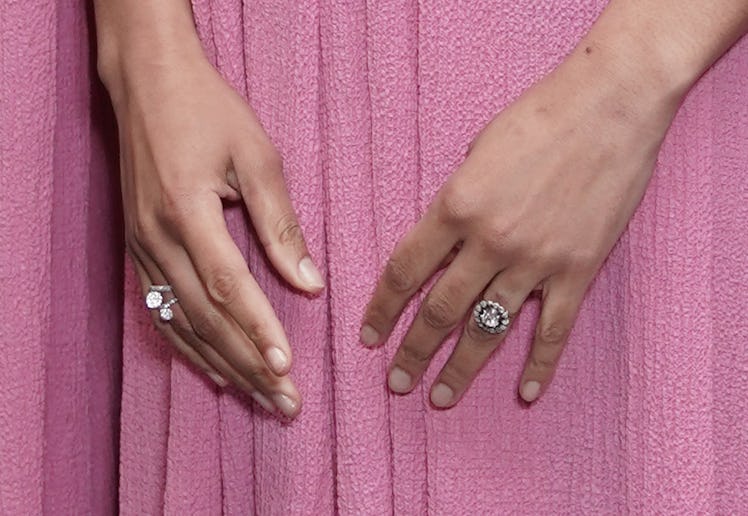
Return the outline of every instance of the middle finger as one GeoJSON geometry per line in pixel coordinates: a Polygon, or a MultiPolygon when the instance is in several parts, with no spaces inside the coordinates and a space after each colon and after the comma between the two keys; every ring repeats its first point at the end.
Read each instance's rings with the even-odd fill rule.
{"type": "Polygon", "coordinates": [[[497,267],[495,263],[483,257],[479,253],[471,252],[470,246],[466,244],[425,298],[411,326],[393,360],[388,377],[388,385],[394,392],[403,393],[409,392],[422,375],[444,339],[461,323],[474,300],[496,273],[497,267]]]}

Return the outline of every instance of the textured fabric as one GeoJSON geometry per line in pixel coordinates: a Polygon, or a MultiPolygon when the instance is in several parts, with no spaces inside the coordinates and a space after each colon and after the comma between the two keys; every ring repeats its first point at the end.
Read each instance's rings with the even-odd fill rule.
{"type": "Polygon", "coordinates": [[[4,2],[0,6],[0,347],[0,515],[112,514],[117,508],[117,439],[119,410],[122,284],[122,243],[114,167],[104,160],[103,145],[110,140],[111,126],[102,124],[103,91],[91,87],[87,18],[83,0],[4,2]]]}
{"type": "MultiPolygon", "coordinates": [[[[205,49],[224,75],[248,98],[284,157],[287,179],[314,257],[325,268],[329,287],[315,300],[291,291],[272,273],[248,233],[241,213],[228,214],[234,233],[287,329],[296,356],[292,376],[306,399],[302,415],[293,424],[282,424],[234,395],[223,394],[164,349],[139,304],[138,288],[130,275],[127,288],[121,494],[123,514],[251,514],[618,514],[748,514],[748,347],[748,329],[741,314],[748,299],[748,238],[744,226],[748,212],[748,42],[743,42],[706,75],[684,104],[666,142],[646,198],[591,289],[552,387],[541,401],[528,410],[517,403],[516,386],[537,314],[537,305],[524,311],[507,339],[457,408],[445,412],[430,409],[426,387],[404,397],[388,394],[384,372],[406,325],[401,324],[384,350],[365,351],[356,340],[362,312],[377,275],[397,239],[416,221],[438,188],[463,157],[469,141],[491,117],[557,64],[597,17],[605,2],[508,0],[362,1],[194,0],[194,11],[205,49]]],[[[447,355],[442,351],[426,376],[427,387],[447,355]]]]}
{"type": "MultiPolygon", "coordinates": [[[[397,239],[415,222],[485,122],[560,61],[604,8],[604,1],[414,0],[193,0],[196,22],[208,55],[227,79],[249,100],[284,157],[286,176],[313,255],[326,273],[329,288],[314,300],[288,289],[269,268],[238,209],[227,214],[234,235],[288,331],[296,357],[292,374],[306,401],[300,418],[285,425],[237,395],[220,391],[176,356],[152,327],[131,268],[125,274],[124,339],[119,340],[119,296],[122,254],[112,187],[114,163],[103,158],[109,132],[99,124],[100,94],[92,88],[83,1],[3,2],[0,13],[0,413],[0,514],[111,514],[117,504],[115,490],[118,348],[123,344],[119,506],[122,515],[191,514],[748,514],[748,327],[743,316],[748,299],[748,40],[736,46],[692,91],[672,127],[645,199],[589,292],[552,387],[533,408],[517,403],[516,387],[538,309],[528,305],[505,342],[455,410],[433,411],[424,386],[405,397],[388,394],[384,373],[416,303],[383,350],[367,351],[358,344],[358,324],[378,273],[397,239]]],[[[447,345],[425,376],[426,388],[446,358],[447,345]]]]}

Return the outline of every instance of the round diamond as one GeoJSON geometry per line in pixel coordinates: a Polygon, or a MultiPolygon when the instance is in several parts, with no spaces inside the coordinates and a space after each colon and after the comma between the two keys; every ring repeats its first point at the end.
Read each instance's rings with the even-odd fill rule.
{"type": "Polygon", "coordinates": [[[477,305],[474,313],[474,317],[477,324],[481,329],[489,333],[496,334],[501,333],[507,329],[509,322],[509,315],[506,309],[496,302],[483,300],[477,305]]]}
{"type": "Polygon", "coordinates": [[[163,301],[163,297],[161,293],[157,291],[150,291],[146,297],[146,306],[150,309],[155,309],[161,306],[163,301]]]}
{"type": "Polygon", "coordinates": [[[159,314],[160,312],[160,318],[164,321],[170,321],[173,317],[173,313],[172,309],[168,307],[165,307],[160,309],[159,314]]]}
{"type": "Polygon", "coordinates": [[[485,325],[490,328],[495,328],[499,326],[501,322],[501,313],[498,308],[494,306],[489,307],[484,309],[480,315],[481,322],[485,325]]]}

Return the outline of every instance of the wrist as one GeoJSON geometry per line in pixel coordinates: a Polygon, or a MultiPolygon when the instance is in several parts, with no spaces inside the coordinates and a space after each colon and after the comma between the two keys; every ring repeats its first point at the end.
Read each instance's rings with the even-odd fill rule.
{"type": "Polygon", "coordinates": [[[112,97],[119,96],[126,87],[140,77],[146,78],[160,71],[176,65],[181,62],[194,62],[205,58],[189,9],[170,12],[146,13],[138,11],[128,11],[127,16],[111,12],[107,6],[96,10],[97,50],[97,68],[99,76],[112,97]]]}

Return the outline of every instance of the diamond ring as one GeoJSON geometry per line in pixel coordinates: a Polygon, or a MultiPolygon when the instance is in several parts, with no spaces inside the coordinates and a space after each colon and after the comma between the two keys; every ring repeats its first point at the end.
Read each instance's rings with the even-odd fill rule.
{"type": "Polygon", "coordinates": [[[504,332],[507,328],[509,324],[509,312],[500,304],[496,302],[488,300],[481,300],[475,306],[473,311],[474,319],[480,329],[488,333],[497,334],[504,332]]]}
{"type": "Polygon", "coordinates": [[[164,294],[172,292],[172,287],[169,285],[151,285],[145,298],[145,302],[148,309],[153,310],[158,309],[161,320],[167,322],[173,318],[173,312],[171,308],[177,301],[177,297],[172,297],[171,299],[164,301],[164,294]]]}

